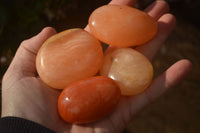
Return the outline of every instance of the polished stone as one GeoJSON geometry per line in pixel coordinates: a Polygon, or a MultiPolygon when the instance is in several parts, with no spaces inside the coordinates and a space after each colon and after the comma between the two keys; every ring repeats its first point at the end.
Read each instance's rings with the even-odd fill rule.
{"type": "Polygon", "coordinates": [[[107,44],[114,46],[124,47],[140,45],[145,43],[152,39],[156,34],[157,32],[157,22],[150,16],[144,12],[132,7],[121,5],[106,5],[96,9],[91,15],[89,19],[89,26],[91,31],[93,35],[101,41],[107,44]]]}
{"type": "Polygon", "coordinates": [[[121,90],[122,95],[136,95],[144,91],[150,84],[152,80],[153,76],[153,69],[152,65],[146,57],[137,51],[131,48],[116,48],[108,51],[105,56],[104,59],[103,65],[100,71],[100,75],[107,76],[111,78],[117,83],[121,90]]]}
{"type": "Polygon", "coordinates": [[[58,101],[58,111],[62,119],[70,123],[80,124],[92,122],[102,119],[114,110],[120,99],[121,93],[120,95],[120,90],[119,88],[113,80],[107,77],[102,76],[98,76],[76,82],[64,89],[60,95],[58,101]]]}
{"type": "Polygon", "coordinates": [[[95,75],[99,70],[102,64],[103,58],[103,51],[100,42],[89,33],[82,29],[70,29],[57,34],[51,37],[43,44],[38,53],[36,60],[36,65],[37,71],[40,77],[44,83],[53,88],[60,89],[64,89],[68,85],[76,81],[95,75]]]}

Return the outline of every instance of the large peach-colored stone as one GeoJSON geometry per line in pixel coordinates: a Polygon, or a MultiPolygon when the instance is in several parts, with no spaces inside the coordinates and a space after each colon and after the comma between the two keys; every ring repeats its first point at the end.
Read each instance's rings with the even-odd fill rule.
{"type": "Polygon", "coordinates": [[[48,39],[42,46],[39,51],[36,60],[36,65],[37,71],[39,75],[43,82],[50,86],[50,87],[58,89],[64,89],[65,87],[73,82],[95,75],[99,70],[102,64],[103,58],[103,53],[100,42],[90,34],[84,30],[82,29],[70,29],[72,30],[67,30],[57,34],[48,39]]]}
{"type": "Polygon", "coordinates": [[[152,80],[153,74],[153,69],[152,65],[144,55],[133,49],[129,48],[120,48],[116,49],[108,50],[104,58],[103,65],[100,71],[100,75],[107,76],[111,78],[117,83],[121,90],[122,95],[135,95],[140,93],[144,91],[150,84],[152,80]]]}
{"type": "Polygon", "coordinates": [[[115,46],[123,47],[139,45],[143,44],[147,42],[153,38],[156,35],[157,31],[157,23],[152,17],[147,14],[146,13],[134,8],[128,6],[120,5],[106,5],[96,9],[91,15],[89,19],[89,26],[91,31],[93,35],[101,41],[107,44],[115,46]]]}

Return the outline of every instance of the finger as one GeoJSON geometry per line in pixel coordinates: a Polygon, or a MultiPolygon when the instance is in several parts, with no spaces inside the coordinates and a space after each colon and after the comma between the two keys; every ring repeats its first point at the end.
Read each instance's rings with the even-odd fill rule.
{"type": "Polygon", "coordinates": [[[164,14],[158,21],[158,32],[154,38],[150,41],[147,43],[140,46],[136,47],[136,51],[137,50],[143,54],[150,60],[152,60],[155,55],[160,48],[161,46],[167,38],[168,36],[174,28],[176,24],[176,20],[174,16],[170,14],[164,14]]]}
{"type": "Polygon", "coordinates": [[[176,85],[185,78],[192,69],[192,65],[191,62],[185,59],[183,60],[181,60],[176,63],[169,68],[163,73],[154,80],[149,88],[143,93],[133,98],[131,102],[131,113],[134,114],[156,99],[176,85]]]}
{"type": "Polygon", "coordinates": [[[22,42],[21,45],[23,47],[34,54],[37,54],[38,51],[41,46],[44,42],[45,41],[51,36],[55,34],[56,34],[56,30],[54,28],[50,27],[47,27],[45,28],[37,35],[29,39],[22,42]]]}
{"type": "Polygon", "coordinates": [[[157,20],[164,14],[169,12],[169,6],[167,2],[163,0],[157,0],[154,2],[144,10],[147,14],[148,12],[148,15],[152,16],[155,20],[157,20]]]}
{"type": "Polygon", "coordinates": [[[46,27],[48,28],[44,28],[39,34],[35,36],[30,39],[23,41],[20,45],[10,66],[8,70],[8,72],[11,71],[13,71],[9,73],[16,73],[28,76],[32,76],[35,75],[36,71],[35,64],[36,55],[39,49],[44,42],[46,40],[51,36],[55,34],[56,33],[55,29],[54,29],[50,27],[46,27]]]}
{"type": "Polygon", "coordinates": [[[167,38],[168,36],[174,28],[176,24],[176,20],[174,16],[170,14],[166,13],[169,12],[169,6],[167,2],[163,0],[157,0],[148,7],[145,10],[146,14],[147,13],[154,18],[156,19],[154,20],[158,20],[158,32],[156,36],[152,40],[145,44],[137,47],[136,49],[140,52],[144,54],[149,60],[152,60],[155,55],[160,48],[163,43],[167,38]]]}
{"type": "MultiPolygon", "coordinates": [[[[114,4],[123,5],[132,6],[138,1],[136,0],[111,0],[109,4],[114,4]]],[[[86,31],[90,32],[90,29],[88,24],[85,28],[86,31]]]]}

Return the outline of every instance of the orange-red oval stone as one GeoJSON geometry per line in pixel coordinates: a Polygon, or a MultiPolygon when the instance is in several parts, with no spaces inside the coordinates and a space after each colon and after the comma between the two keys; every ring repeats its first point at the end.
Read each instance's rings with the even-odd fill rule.
{"type": "Polygon", "coordinates": [[[62,119],[66,121],[67,122],[79,124],[83,123],[87,123],[99,120],[101,119],[110,113],[111,113],[118,103],[120,98],[120,90],[116,84],[113,80],[107,77],[101,76],[96,76],[98,77],[94,77],[90,78],[74,83],[63,90],[59,97],[58,102],[58,111],[62,119]]]}
{"type": "Polygon", "coordinates": [[[91,31],[93,35],[101,41],[107,44],[120,47],[125,47],[139,45],[143,44],[150,40],[156,35],[157,31],[157,23],[152,17],[145,13],[137,9],[128,6],[120,5],[106,5],[96,9],[91,15],[89,19],[89,26],[91,31]]]}
{"type": "Polygon", "coordinates": [[[102,64],[103,58],[103,51],[100,42],[89,33],[82,29],[70,29],[72,30],[67,30],[57,34],[51,37],[46,41],[44,43],[40,49],[37,56],[36,61],[36,65],[37,71],[42,81],[48,85],[53,88],[60,89],[64,89],[65,87],[73,82],[95,75],[99,70],[102,64]]]}
{"type": "Polygon", "coordinates": [[[117,83],[121,90],[122,95],[136,95],[144,91],[150,84],[152,80],[153,76],[153,69],[152,65],[146,57],[137,51],[131,48],[120,48],[116,49],[112,49],[106,52],[104,59],[103,65],[100,71],[100,75],[107,76],[111,78],[117,83]]]}

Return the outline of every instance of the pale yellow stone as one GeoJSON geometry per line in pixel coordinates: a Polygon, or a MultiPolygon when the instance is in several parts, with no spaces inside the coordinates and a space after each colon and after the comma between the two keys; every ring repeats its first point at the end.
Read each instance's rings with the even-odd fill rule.
{"type": "Polygon", "coordinates": [[[111,78],[117,83],[121,90],[122,95],[135,95],[140,93],[144,91],[150,84],[152,80],[153,76],[153,69],[152,65],[146,57],[137,51],[131,48],[116,48],[107,52],[104,58],[103,65],[100,71],[100,75],[107,76],[111,78]]]}

